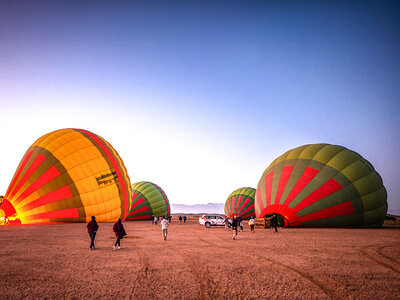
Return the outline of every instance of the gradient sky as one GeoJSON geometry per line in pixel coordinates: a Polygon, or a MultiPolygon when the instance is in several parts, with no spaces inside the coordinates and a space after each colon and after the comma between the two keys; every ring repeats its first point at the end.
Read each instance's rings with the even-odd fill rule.
{"type": "Polygon", "coordinates": [[[256,187],[261,174],[275,158],[291,148],[310,143],[328,143],[341,145],[359,153],[373,164],[382,177],[388,192],[389,212],[400,214],[399,154],[400,142],[400,6],[394,1],[359,2],[323,1],[252,1],[216,3],[212,1],[140,1],[145,3],[125,1],[73,1],[2,1],[0,5],[0,141],[0,194],[4,195],[20,160],[29,146],[42,135],[60,128],[83,128],[98,134],[110,142],[123,158],[132,182],[145,180],[155,182],[165,190],[172,203],[192,204],[224,201],[233,190],[245,186],[256,187]]]}

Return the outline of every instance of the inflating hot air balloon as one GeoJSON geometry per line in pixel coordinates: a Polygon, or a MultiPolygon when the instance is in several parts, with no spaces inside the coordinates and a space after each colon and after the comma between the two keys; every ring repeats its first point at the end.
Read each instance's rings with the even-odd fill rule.
{"type": "Polygon", "coordinates": [[[231,193],[226,201],[224,209],[226,216],[231,217],[236,216],[240,216],[243,218],[249,218],[255,215],[254,206],[254,201],[255,197],[256,189],[247,187],[243,187],[238,189],[231,193]]]}
{"type": "Polygon", "coordinates": [[[127,219],[130,220],[151,219],[152,215],[159,217],[163,216],[167,217],[170,216],[170,205],[167,197],[163,190],[159,186],[155,184],[150,182],[142,181],[132,185],[132,195],[131,207],[127,219]]]}
{"type": "Polygon", "coordinates": [[[26,152],[19,165],[0,207],[10,222],[26,224],[41,223],[85,222],[90,220],[91,216],[96,216],[97,222],[108,222],[115,221],[119,218],[125,219],[130,205],[131,193],[130,179],[121,158],[112,146],[101,137],[88,131],[80,129],[62,129],[47,134],[38,139],[26,152]]]}
{"type": "Polygon", "coordinates": [[[284,218],[287,226],[310,227],[378,227],[382,225],[387,211],[387,193],[381,178],[368,161],[355,152],[340,146],[325,144],[313,144],[299,147],[288,151],[273,161],[263,174],[257,186],[255,209],[257,217],[262,217],[271,213],[277,213],[284,218]]]}

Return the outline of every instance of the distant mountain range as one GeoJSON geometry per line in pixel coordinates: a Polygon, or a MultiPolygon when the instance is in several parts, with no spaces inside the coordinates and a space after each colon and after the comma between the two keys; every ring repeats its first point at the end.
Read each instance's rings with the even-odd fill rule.
{"type": "Polygon", "coordinates": [[[197,204],[192,205],[180,204],[174,204],[170,203],[172,215],[173,214],[185,213],[190,214],[202,214],[200,213],[209,214],[224,214],[224,203],[219,203],[197,204]]]}

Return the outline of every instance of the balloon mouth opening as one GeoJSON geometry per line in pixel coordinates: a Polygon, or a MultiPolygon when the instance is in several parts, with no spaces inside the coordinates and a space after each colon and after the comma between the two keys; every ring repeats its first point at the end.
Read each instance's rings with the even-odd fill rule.
{"type": "Polygon", "coordinates": [[[293,210],[286,206],[281,204],[275,204],[268,206],[261,211],[260,217],[271,217],[274,212],[278,217],[278,223],[279,223],[283,224],[277,226],[290,227],[296,227],[300,225],[299,218],[296,212],[293,211],[293,210]]]}
{"type": "Polygon", "coordinates": [[[10,202],[9,200],[5,199],[4,198],[0,206],[0,225],[14,225],[21,224],[21,222],[14,207],[10,202]]]}

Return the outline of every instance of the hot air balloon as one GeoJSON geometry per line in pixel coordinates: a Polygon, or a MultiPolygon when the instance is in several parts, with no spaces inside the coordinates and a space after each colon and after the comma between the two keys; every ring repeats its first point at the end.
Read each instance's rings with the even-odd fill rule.
{"type": "Polygon", "coordinates": [[[255,215],[254,206],[254,201],[255,197],[256,189],[248,187],[244,187],[238,189],[231,193],[225,203],[224,212],[225,210],[225,215],[229,217],[240,216],[245,219],[255,215]]]}
{"type": "Polygon", "coordinates": [[[97,222],[110,222],[115,221],[119,218],[124,219],[127,215],[130,203],[131,195],[130,180],[122,160],[114,148],[106,141],[98,135],[82,129],[62,129],[47,134],[38,139],[26,152],[19,165],[6,193],[0,208],[12,223],[33,224],[75,222],[88,222],[92,216],[96,216],[97,222]]]}
{"type": "Polygon", "coordinates": [[[150,182],[142,181],[132,185],[132,194],[133,194],[129,213],[127,219],[130,220],[151,219],[152,215],[159,217],[163,216],[168,217],[171,215],[170,210],[170,206],[169,201],[165,193],[159,186],[155,184],[150,182]]]}
{"type": "Polygon", "coordinates": [[[255,209],[257,217],[263,217],[272,213],[277,213],[285,219],[286,226],[301,227],[378,227],[382,225],[387,211],[387,193],[381,178],[372,165],[365,159],[355,152],[341,146],[326,144],[312,144],[302,146],[288,151],[274,160],[264,172],[257,186],[255,209]]]}

